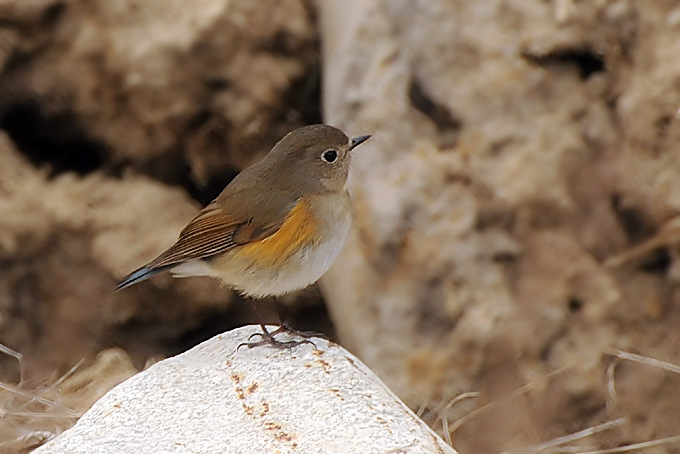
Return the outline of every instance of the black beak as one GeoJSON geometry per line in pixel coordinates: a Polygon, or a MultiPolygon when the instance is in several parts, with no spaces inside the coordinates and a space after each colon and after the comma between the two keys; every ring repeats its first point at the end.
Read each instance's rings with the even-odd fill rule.
{"type": "Polygon", "coordinates": [[[351,142],[350,150],[352,150],[353,149],[367,140],[372,136],[370,135],[366,135],[358,137],[352,139],[351,142]]]}

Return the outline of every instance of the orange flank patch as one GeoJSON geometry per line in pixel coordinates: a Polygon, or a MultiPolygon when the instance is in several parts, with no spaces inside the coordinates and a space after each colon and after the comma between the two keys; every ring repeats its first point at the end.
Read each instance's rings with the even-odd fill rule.
{"type": "Polygon", "coordinates": [[[301,200],[290,212],[278,231],[263,240],[252,242],[242,246],[238,251],[237,255],[253,259],[259,266],[268,266],[285,261],[301,247],[315,241],[317,224],[313,217],[308,204],[301,200]]]}

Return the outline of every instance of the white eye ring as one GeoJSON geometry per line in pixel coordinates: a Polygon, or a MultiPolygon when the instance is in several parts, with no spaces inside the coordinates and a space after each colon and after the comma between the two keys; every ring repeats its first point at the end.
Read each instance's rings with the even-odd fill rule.
{"type": "Polygon", "coordinates": [[[324,162],[332,163],[336,161],[338,156],[338,152],[336,150],[332,149],[328,149],[322,153],[321,158],[324,162]]]}

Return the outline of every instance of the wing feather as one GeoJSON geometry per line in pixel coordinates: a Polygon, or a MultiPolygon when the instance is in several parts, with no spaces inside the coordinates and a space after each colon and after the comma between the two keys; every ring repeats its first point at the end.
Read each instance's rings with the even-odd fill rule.
{"type": "Polygon", "coordinates": [[[147,265],[150,269],[170,267],[194,259],[207,258],[226,251],[234,247],[263,239],[276,232],[280,227],[285,217],[279,222],[270,222],[258,223],[252,217],[246,220],[236,220],[223,211],[214,201],[200,212],[182,231],[177,242],[166,251],[147,265]]]}

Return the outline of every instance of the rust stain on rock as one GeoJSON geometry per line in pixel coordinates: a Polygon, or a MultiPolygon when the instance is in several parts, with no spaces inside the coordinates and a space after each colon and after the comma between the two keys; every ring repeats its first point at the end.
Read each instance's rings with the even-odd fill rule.
{"type": "Polygon", "coordinates": [[[330,373],[331,365],[326,361],[321,359],[317,361],[328,375],[330,373]]]}
{"type": "Polygon", "coordinates": [[[279,441],[284,442],[291,442],[294,438],[289,434],[283,431],[281,431],[274,434],[274,438],[279,441]]]}
{"type": "Polygon", "coordinates": [[[341,395],[340,390],[341,389],[335,388],[331,388],[328,390],[332,393],[342,401],[344,401],[345,400],[343,396],[341,395]]]}
{"type": "Polygon", "coordinates": [[[268,403],[268,402],[263,401],[261,404],[262,409],[259,415],[259,417],[264,417],[269,411],[270,407],[268,403]]]}
{"type": "Polygon", "coordinates": [[[268,422],[264,424],[266,429],[272,431],[279,430],[283,428],[277,423],[272,422],[268,422]]]}
{"type": "Polygon", "coordinates": [[[245,400],[245,395],[244,391],[242,387],[237,387],[236,386],[235,391],[239,400],[245,400]]]}

